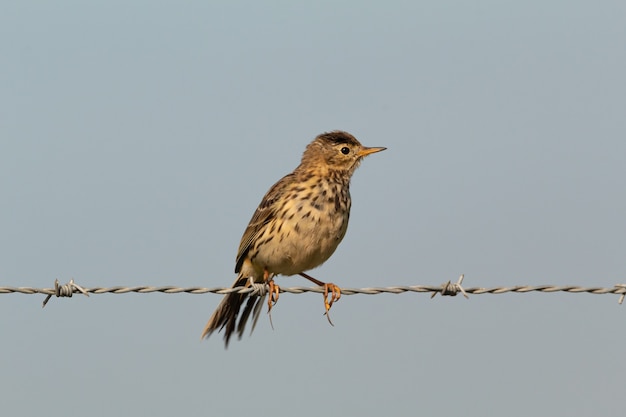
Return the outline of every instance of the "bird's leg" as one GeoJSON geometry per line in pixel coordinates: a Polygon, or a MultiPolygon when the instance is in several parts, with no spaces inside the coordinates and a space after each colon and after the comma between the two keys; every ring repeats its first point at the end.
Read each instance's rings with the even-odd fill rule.
{"type": "Polygon", "coordinates": [[[269,288],[268,309],[269,314],[273,306],[277,303],[279,296],[280,289],[278,285],[275,284],[272,276],[267,269],[264,269],[264,281],[268,283],[269,288]]]}
{"type": "Polygon", "coordinates": [[[324,288],[324,302],[326,311],[325,313],[330,324],[334,326],[331,320],[329,315],[329,311],[333,304],[335,302],[339,300],[341,296],[341,289],[336,285],[332,283],[325,283],[314,278],[307,274],[302,272],[298,274],[311,281],[317,285],[324,288]]]}

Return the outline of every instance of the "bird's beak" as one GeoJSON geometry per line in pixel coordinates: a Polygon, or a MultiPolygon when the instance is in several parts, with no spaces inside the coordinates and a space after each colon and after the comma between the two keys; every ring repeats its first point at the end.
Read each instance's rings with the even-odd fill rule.
{"type": "Polygon", "coordinates": [[[386,150],[386,148],[384,147],[361,147],[361,148],[358,152],[358,157],[363,157],[373,153],[375,153],[386,150]]]}

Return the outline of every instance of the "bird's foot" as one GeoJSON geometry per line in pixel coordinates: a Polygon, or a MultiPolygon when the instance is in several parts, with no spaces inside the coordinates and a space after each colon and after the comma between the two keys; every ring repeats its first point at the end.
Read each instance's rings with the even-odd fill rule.
{"type": "Polygon", "coordinates": [[[280,289],[278,285],[274,283],[274,282],[273,278],[268,281],[269,290],[268,305],[268,314],[269,314],[272,308],[277,302],[279,298],[280,289]]]}
{"type": "Polygon", "coordinates": [[[341,289],[336,285],[332,283],[324,283],[324,302],[326,311],[325,314],[327,317],[329,323],[334,326],[331,320],[329,315],[329,311],[333,304],[335,302],[339,300],[341,296],[341,289]]]}
{"type": "Polygon", "coordinates": [[[336,285],[332,283],[324,283],[303,272],[298,274],[319,286],[324,288],[324,294],[325,314],[330,324],[334,326],[331,320],[329,315],[329,311],[333,304],[335,302],[339,300],[341,296],[341,289],[336,285]]]}

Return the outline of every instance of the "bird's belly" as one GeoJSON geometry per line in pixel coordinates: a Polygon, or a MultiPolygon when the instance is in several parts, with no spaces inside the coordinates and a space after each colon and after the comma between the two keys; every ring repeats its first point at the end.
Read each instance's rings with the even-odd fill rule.
{"type": "MultiPolygon", "coordinates": [[[[295,207],[293,211],[297,211],[293,217],[289,214],[284,217],[280,229],[274,226],[274,237],[268,242],[258,247],[253,263],[275,274],[292,275],[312,269],[324,263],[334,252],[343,238],[347,230],[348,218],[345,216],[318,210],[299,210],[295,207]]],[[[272,226],[265,229],[272,230],[272,226]]],[[[267,240],[262,237],[260,241],[267,240]]]]}

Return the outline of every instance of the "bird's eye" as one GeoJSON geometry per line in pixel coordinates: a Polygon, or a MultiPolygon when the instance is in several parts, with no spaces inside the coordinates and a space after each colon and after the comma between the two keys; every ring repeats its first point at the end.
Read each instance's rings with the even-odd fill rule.
{"type": "Polygon", "coordinates": [[[347,147],[343,147],[341,150],[342,154],[347,155],[350,151],[351,150],[347,147]]]}

